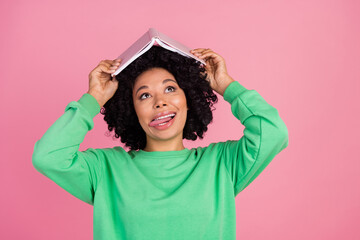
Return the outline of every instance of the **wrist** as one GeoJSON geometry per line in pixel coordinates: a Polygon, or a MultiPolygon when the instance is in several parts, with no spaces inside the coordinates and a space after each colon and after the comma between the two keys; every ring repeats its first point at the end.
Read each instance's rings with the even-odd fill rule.
{"type": "Polygon", "coordinates": [[[224,79],[219,87],[216,91],[216,92],[222,96],[223,96],[226,89],[231,83],[235,81],[234,79],[229,76],[228,77],[224,79]]]}
{"type": "Polygon", "coordinates": [[[102,99],[103,99],[100,93],[97,92],[92,90],[89,90],[87,93],[93,96],[97,101],[100,107],[101,109],[105,103],[102,99]]]}

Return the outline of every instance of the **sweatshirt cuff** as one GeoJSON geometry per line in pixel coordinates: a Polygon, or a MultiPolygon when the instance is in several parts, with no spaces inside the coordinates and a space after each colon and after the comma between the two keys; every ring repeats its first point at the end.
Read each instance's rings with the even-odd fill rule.
{"type": "Polygon", "coordinates": [[[235,80],[234,82],[230,83],[226,89],[225,90],[223,96],[224,100],[225,100],[231,104],[234,99],[239,95],[244,92],[250,90],[243,86],[238,82],[235,80]]]}
{"type": "Polygon", "coordinates": [[[77,102],[81,104],[90,114],[93,119],[99,112],[100,112],[101,108],[98,102],[97,101],[91,94],[86,93],[82,95],[82,96],[77,102]]]}

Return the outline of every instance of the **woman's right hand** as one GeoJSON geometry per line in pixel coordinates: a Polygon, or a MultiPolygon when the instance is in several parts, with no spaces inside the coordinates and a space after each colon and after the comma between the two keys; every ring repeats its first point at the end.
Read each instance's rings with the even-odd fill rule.
{"type": "Polygon", "coordinates": [[[98,102],[101,108],[113,95],[116,91],[118,87],[118,81],[114,75],[111,79],[111,74],[114,73],[119,66],[122,59],[116,59],[114,60],[102,60],[89,74],[89,89],[87,93],[92,95],[98,102]]]}

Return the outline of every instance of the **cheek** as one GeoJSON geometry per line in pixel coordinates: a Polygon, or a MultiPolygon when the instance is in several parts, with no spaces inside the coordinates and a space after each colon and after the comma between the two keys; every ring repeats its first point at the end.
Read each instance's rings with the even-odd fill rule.
{"type": "Polygon", "coordinates": [[[138,104],[134,103],[134,108],[138,118],[139,122],[143,122],[142,121],[144,118],[144,110],[142,106],[138,104]]]}
{"type": "Polygon", "coordinates": [[[143,122],[146,116],[145,112],[144,114],[144,109],[138,108],[137,107],[136,111],[138,118],[139,122],[143,122]]]}
{"type": "Polygon", "coordinates": [[[181,117],[181,122],[186,122],[187,116],[187,104],[186,97],[185,96],[181,97],[180,97],[172,100],[174,101],[172,102],[174,106],[175,106],[182,112],[181,117]]]}
{"type": "Polygon", "coordinates": [[[180,96],[174,99],[173,100],[173,104],[179,108],[179,109],[186,108],[187,105],[186,100],[185,94],[184,96],[180,96]]]}

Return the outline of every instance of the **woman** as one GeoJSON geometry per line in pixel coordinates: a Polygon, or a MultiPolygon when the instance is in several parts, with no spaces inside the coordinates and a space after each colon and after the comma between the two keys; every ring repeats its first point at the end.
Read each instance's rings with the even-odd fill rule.
{"type": "Polygon", "coordinates": [[[270,105],[254,90],[248,90],[228,75],[224,59],[220,55],[209,49],[199,48],[191,51],[208,63],[204,68],[194,60],[169,51],[160,47],[153,47],[122,71],[116,78],[110,75],[119,67],[120,59],[102,61],[89,75],[89,91],[78,100],[70,102],[66,107],[65,112],[47,131],[42,138],[35,143],[33,162],[35,168],[74,196],[94,206],[94,239],[236,239],[235,196],[250,184],[265,168],[276,155],[288,146],[288,132],[276,109],[270,105]],[[212,143],[207,146],[188,149],[183,146],[183,138],[194,140],[202,137],[212,119],[211,107],[217,100],[213,90],[230,103],[233,115],[245,125],[244,134],[239,140],[212,143]],[[90,148],[85,151],[79,151],[79,147],[87,132],[94,127],[93,118],[103,109],[102,113],[110,131],[114,129],[117,137],[131,149],[128,153],[121,147],[97,149],[90,148]]]}
{"type": "MultiPolygon", "coordinates": [[[[181,55],[167,50],[161,47],[154,46],[120,73],[114,81],[109,81],[109,75],[104,75],[104,82],[108,82],[118,84],[117,90],[113,96],[113,92],[104,100],[100,97],[96,97],[96,92],[101,92],[101,90],[92,91],[97,87],[102,87],[98,85],[90,86],[89,93],[97,98],[100,106],[106,101],[103,112],[110,131],[115,130],[115,137],[121,137],[121,141],[132,150],[150,150],[152,145],[156,148],[165,149],[161,151],[172,150],[165,144],[174,144],[179,146],[173,150],[179,150],[184,149],[182,139],[195,140],[198,138],[203,138],[203,133],[207,130],[207,126],[212,120],[212,113],[211,108],[218,100],[204,74],[205,70],[199,63],[192,58],[187,58],[181,55]],[[168,125],[163,126],[159,121],[160,126],[149,126],[150,121],[154,119],[153,115],[166,111],[175,110],[176,114],[170,124],[174,123],[176,125],[165,131],[157,131],[164,128],[168,125]],[[153,140],[159,134],[173,135],[172,131],[178,131],[177,140],[165,143],[164,139],[161,140],[161,144],[154,144],[153,140]],[[162,101],[164,97],[168,98],[170,105],[156,108],[152,108],[149,104],[157,104],[153,101],[162,101]],[[187,109],[171,104],[175,101],[188,105],[187,109]],[[152,91],[156,89],[159,90],[160,95],[152,91]],[[144,85],[151,88],[140,88],[144,85]],[[145,118],[150,118],[144,122],[145,118]],[[183,134],[182,138],[179,134],[183,134]],[[144,147],[148,143],[147,148],[144,147]]],[[[115,61],[107,61],[108,67],[112,63],[116,64],[109,70],[113,72],[120,63],[115,61]]],[[[233,80],[229,78],[223,80],[224,84],[233,80]]],[[[218,86],[220,92],[222,86],[218,86]]],[[[152,125],[156,122],[151,122],[152,125]]]]}

